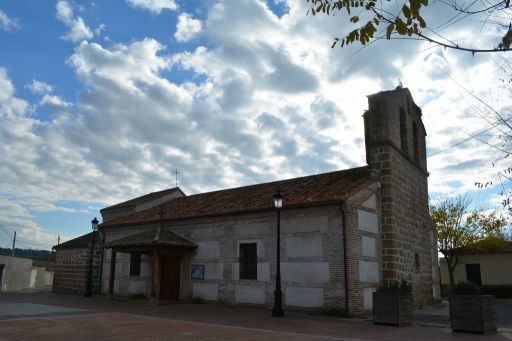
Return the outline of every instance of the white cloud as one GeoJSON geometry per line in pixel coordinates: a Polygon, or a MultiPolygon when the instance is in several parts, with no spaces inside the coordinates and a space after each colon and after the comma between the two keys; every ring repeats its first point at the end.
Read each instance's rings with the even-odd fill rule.
{"type": "Polygon", "coordinates": [[[50,105],[56,107],[60,107],[64,108],[72,106],[72,103],[67,102],[58,96],[54,95],[45,94],[42,98],[39,103],[41,105],[50,105]]]}
{"type": "MultiPolygon", "coordinates": [[[[33,221],[33,216],[29,215],[24,207],[20,203],[4,202],[0,201],[0,247],[9,248],[12,246],[12,239],[16,231],[16,248],[44,249],[49,250],[56,244],[59,237],[59,233],[45,229],[33,221]],[[20,213],[22,215],[16,215],[20,213]]],[[[61,242],[63,242],[73,238],[66,233],[60,234],[61,242]]]]}
{"type": "Polygon", "coordinates": [[[190,14],[186,13],[179,14],[176,31],[174,35],[177,41],[182,42],[186,42],[192,39],[198,35],[202,30],[202,24],[200,20],[193,18],[190,14]]]}
{"type": "Polygon", "coordinates": [[[81,16],[77,16],[73,13],[73,9],[69,2],[64,0],[59,0],[56,5],[56,15],[57,19],[64,23],[70,30],[67,34],[62,37],[63,39],[72,41],[73,42],[77,42],[89,39],[91,39],[94,35],[90,28],[86,25],[81,16]]]}
{"type": "Polygon", "coordinates": [[[15,89],[12,83],[7,74],[7,69],[0,67],[0,119],[3,117],[9,117],[23,114],[27,111],[28,107],[28,103],[21,99],[14,96],[15,89]]]}
{"type": "Polygon", "coordinates": [[[176,1],[172,0],[126,0],[130,5],[136,8],[144,9],[154,13],[159,14],[163,10],[170,10],[175,11],[178,7],[176,1]]]}
{"type": "Polygon", "coordinates": [[[9,31],[20,27],[18,21],[19,23],[18,19],[14,18],[9,18],[5,12],[1,9],[0,10],[0,28],[6,30],[4,31],[9,31]]]}
{"type": "MultiPolygon", "coordinates": [[[[426,49],[422,44],[391,41],[375,43],[354,55],[358,47],[330,50],[331,35],[343,28],[336,17],[313,18],[304,16],[307,3],[289,1],[289,12],[279,18],[262,1],[220,1],[207,8],[202,33],[209,44],[170,55],[160,41],[150,38],[115,44],[81,42],[67,61],[81,85],[76,101],[69,103],[53,93],[47,84],[32,82],[28,89],[42,95],[41,104],[51,104],[44,109],[57,118],[47,122],[27,115],[28,103],[18,97],[5,69],[0,69],[0,197],[24,209],[23,223],[33,222],[30,212],[55,210],[63,207],[58,201],[66,200],[110,204],[138,195],[173,186],[172,170],[179,169],[181,186],[187,194],[347,168],[365,164],[362,114],[367,107],[366,95],[395,87],[400,78],[411,91],[416,101],[423,109],[429,152],[443,150],[482,128],[482,121],[473,115],[475,104],[444,72],[448,73],[476,94],[488,98],[493,79],[493,61],[483,56],[468,57],[457,52],[426,49]],[[176,71],[191,75],[178,83],[174,77],[176,71]]],[[[498,155],[482,144],[471,141],[428,159],[431,190],[440,194],[474,190],[474,181],[495,178],[495,170],[488,166],[498,155]]],[[[1,211],[0,218],[20,224],[16,217],[1,211]]]]}
{"type": "Polygon", "coordinates": [[[44,82],[39,81],[34,79],[31,84],[24,86],[27,88],[34,94],[45,94],[53,92],[53,87],[50,85],[44,82]]]}
{"type": "Polygon", "coordinates": [[[105,31],[106,26],[105,24],[101,24],[94,30],[94,34],[98,36],[98,34],[99,36],[104,29],[105,31]]]}

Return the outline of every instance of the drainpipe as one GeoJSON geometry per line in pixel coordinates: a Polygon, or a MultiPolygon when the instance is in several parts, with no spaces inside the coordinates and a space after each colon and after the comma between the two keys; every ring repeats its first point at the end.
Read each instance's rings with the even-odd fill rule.
{"type": "Polygon", "coordinates": [[[348,265],[347,256],[347,248],[346,225],[346,215],[342,205],[340,205],[339,208],[342,215],[342,226],[343,244],[343,248],[344,276],[345,298],[345,313],[347,318],[351,317],[350,316],[349,303],[349,297],[348,278],[348,274],[347,263],[348,265]]]}
{"type": "MultiPolygon", "coordinates": [[[[103,246],[105,242],[105,237],[104,233],[101,233],[102,238],[101,243],[101,255],[100,264],[99,283],[99,292],[98,294],[102,295],[102,281],[103,267],[104,255],[105,249],[103,246]]],[[[98,231],[99,236],[100,235],[101,227],[98,231]]]]}

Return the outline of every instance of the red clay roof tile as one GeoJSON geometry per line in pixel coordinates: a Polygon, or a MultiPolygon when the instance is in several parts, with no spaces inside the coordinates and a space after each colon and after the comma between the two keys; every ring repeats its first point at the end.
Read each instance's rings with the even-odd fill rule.
{"type": "Polygon", "coordinates": [[[198,246],[195,243],[171,231],[157,228],[146,231],[133,235],[105,243],[104,247],[128,247],[167,246],[176,246],[194,248],[198,246]]]}
{"type": "Polygon", "coordinates": [[[152,222],[162,220],[171,220],[212,216],[230,214],[236,214],[273,209],[273,195],[279,188],[285,196],[283,207],[292,207],[311,206],[333,202],[341,202],[377,180],[372,174],[368,166],[355,168],[272,182],[199,194],[178,198],[158,206],[143,211],[118,218],[112,221],[103,223],[102,227],[152,222]]]}
{"type": "Polygon", "coordinates": [[[179,191],[185,195],[178,187],[174,188],[171,188],[160,191],[149,193],[129,200],[104,208],[100,210],[101,212],[109,210],[114,209],[131,206],[136,206],[136,205],[145,203],[175,192],[179,191]]]}

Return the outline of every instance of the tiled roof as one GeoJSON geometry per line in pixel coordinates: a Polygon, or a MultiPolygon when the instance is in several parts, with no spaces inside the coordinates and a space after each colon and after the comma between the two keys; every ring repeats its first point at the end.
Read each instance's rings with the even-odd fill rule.
{"type": "MultiPolygon", "coordinates": [[[[86,248],[91,247],[93,232],[90,232],[90,233],[83,235],[65,242],[58,245],[52,246],[56,250],[63,249],[67,249],[86,248]]],[[[94,232],[96,233],[95,237],[97,242],[98,240],[98,232],[94,232]]]]}
{"type": "Polygon", "coordinates": [[[179,191],[183,193],[180,188],[176,187],[176,188],[165,189],[165,190],[154,192],[119,203],[105,208],[101,209],[101,211],[126,207],[133,206],[140,204],[146,203],[174,192],[179,191]]]}
{"type": "Polygon", "coordinates": [[[163,204],[143,211],[128,215],[103,223],[103,227],[118,225],[132,224],[150,222],[156,222],[160,220],[171,220],[253,212],[273,209],[273,196],[277,189],[281,190],[285,197],[283,207],[299,207],[340,202],[348,198],[377,180],[372,174],[368,166],[362,167],[272,182],[199,194],[178,198],[163,204]]]}
{"type": "Polygon", "coordinates": [[[135,246],[139,247],[150,246],[171,246],[192,247],[194,248],[198,246],[193,242],[170,231],[158,228],[133,235],[106,243],[104,247],[131,247],[135,246]]]}

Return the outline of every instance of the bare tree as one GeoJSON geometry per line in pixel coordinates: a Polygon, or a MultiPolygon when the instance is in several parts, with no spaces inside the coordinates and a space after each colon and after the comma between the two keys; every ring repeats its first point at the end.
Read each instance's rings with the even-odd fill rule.
{"type": "Polygon", "coordinates": [[[457,85],[467,94],[474,99],[474,103],[471,107],[474,116],[478,118],[485,124],[486,128],[470,137],[489,147],[494,151],[493,157],[492,167],[496,169],[496,177],[494,182],[489,180],[482,179],[475,182],[475,186],[482,188],[487,188],[493,186],[497,186],[500,191],[499,193],[502,199],[502,205],[512,216],[512,166],[498,166],[502,160],[509,159],[512,153],[512,65],[507,58],[503,58],[495,60],[497,67],[502,74],[496,83],[497,87],[493,96],[498,99],[495,103],[491,103],[483,98],[478,96],[458,82],[457,85]]]}

